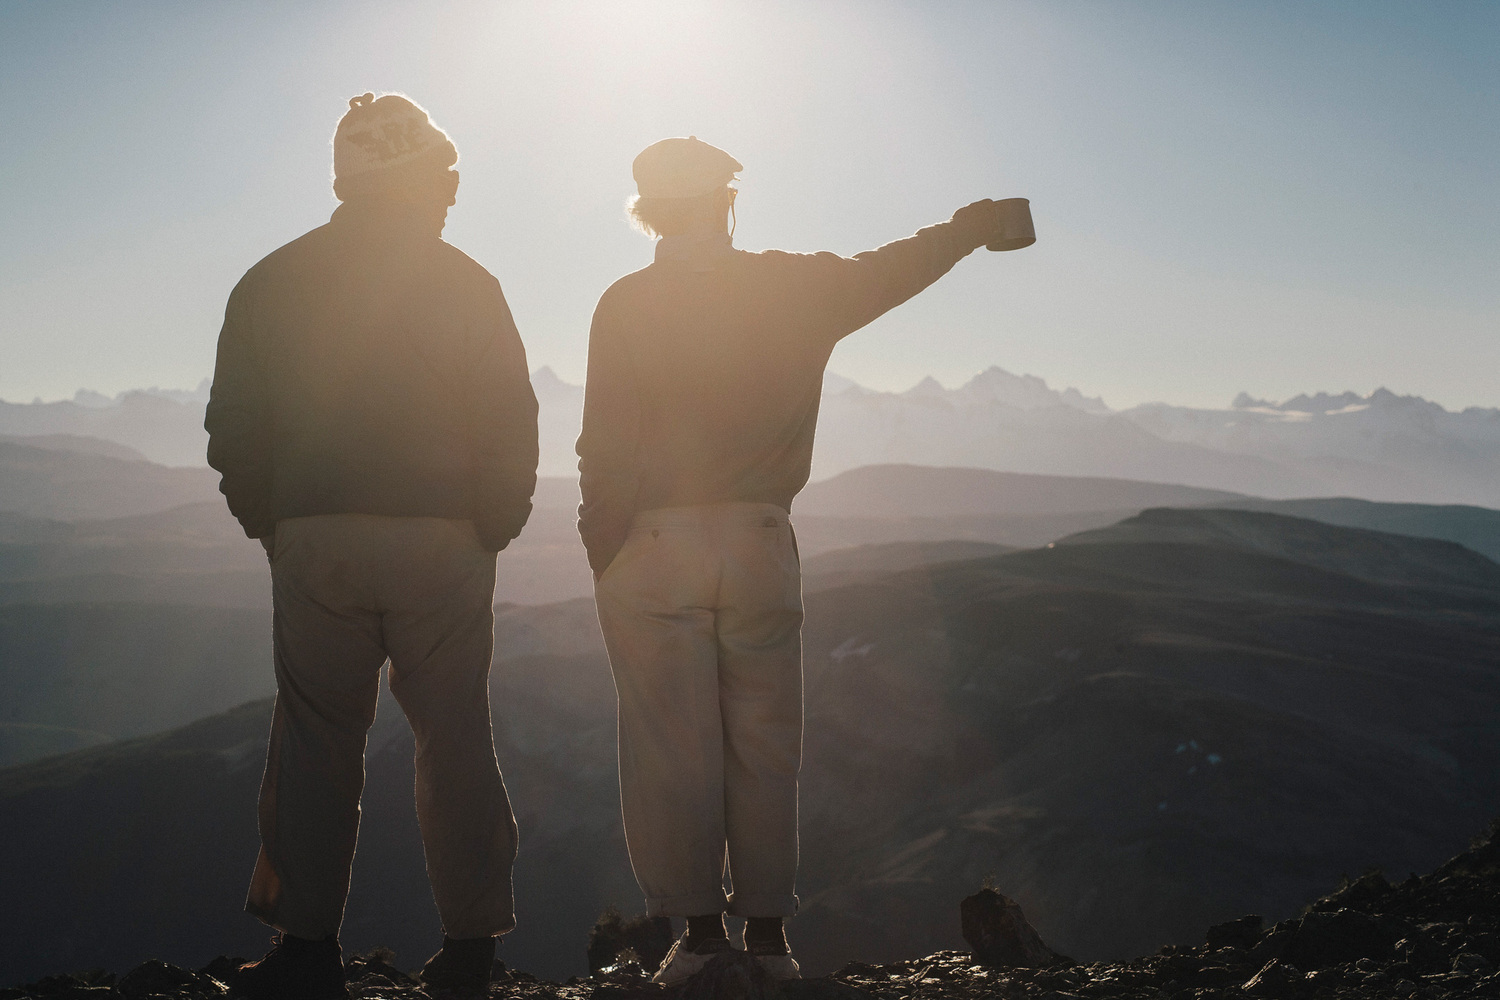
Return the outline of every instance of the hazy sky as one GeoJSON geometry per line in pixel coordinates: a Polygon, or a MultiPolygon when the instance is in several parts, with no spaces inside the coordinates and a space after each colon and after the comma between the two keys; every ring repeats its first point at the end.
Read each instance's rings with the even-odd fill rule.
{"type": "Polygon", "coordinates": [[[242,272],[269,251],[325,221],[332,207],[329,137],[351,94],[402,90],[426,106],[459,146],[463,183],[445,235],[500,278],[532,360],[580,382],[592,305],[611,280],[650,261],[651,244],[624,223],[631,157],[651,140],[690,133],[728,149],[743,162],[737,246],[853,253],[904,235],[978,197],[1030,196],[1040,242],[1020,253],[974,253],[933,289],[844,342],[831,367],[866,384],[898,390],[931,373],[951,386],[993,363],[1123,405],[1152,400],[1223,406],[1240,389],[1262,397],[1385,386],[1455,406],[1500,404],[1500,3],[1471,2],[887,3],[77,3],[0,1],[0,398],[16,401],[146,386],[190,387],[209,374],[225,297],[242,272]]]}

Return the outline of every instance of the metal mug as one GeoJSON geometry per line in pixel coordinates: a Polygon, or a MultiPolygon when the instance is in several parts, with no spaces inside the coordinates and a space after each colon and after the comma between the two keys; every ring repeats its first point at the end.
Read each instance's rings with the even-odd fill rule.
{"type": "Polygon", "coordinates": [[[993,251],[1006,251],[1019,249],[1032,245],[1037,241],[1028,198],[1010,198],[994,202],[998,230],[1001,235],[994,241],[987,244],[987,249],[993,251]]]}

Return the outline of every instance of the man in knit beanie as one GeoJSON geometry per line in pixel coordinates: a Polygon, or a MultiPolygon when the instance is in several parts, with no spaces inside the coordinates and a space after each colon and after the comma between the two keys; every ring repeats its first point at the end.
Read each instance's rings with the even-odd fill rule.
{"type": "Polygon", "coordinates": [[[399,95],[354,97],[333,138],[334,190],[341,203],[329,222],[274,252],[248,271],[228,300],[206,421],[209,464],[222,473],[221,490],[247,535],[262,542],[272,565],[274,668],[278,687],[259,808],[261,844],[245,908],[280,932],[270,953],[238,974],[235,989],[249,997],[318,998],[347,996],[338,941],[359,821],[366,733],[374,718],[382,666],[416,736],[416,808],[445,943],[422,972],[431,987],[479,992],[487,988],[497,937],[515,927],[511,876],[517,831],[494,753],[488,697],[496,558],[529,518],[538,454],[536,406],[521,341],[496,278],[440,237],[458,186],[457,149],[420,106],[399,95]]]}

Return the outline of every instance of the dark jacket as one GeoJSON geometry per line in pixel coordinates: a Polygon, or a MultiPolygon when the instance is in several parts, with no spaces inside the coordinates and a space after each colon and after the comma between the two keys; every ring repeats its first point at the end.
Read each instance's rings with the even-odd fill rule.
{"type": "Polygon", "coordinates": [[[221,491],[249,537],[267,537],[281,518],[340,513],[471,518],[485,546],[498,551],[520,532],[530,512],[538,457],[537,404],[529,379],[524,349],[497,281],[475,261],[440,239],[441,218],[428,208],[350,203],[336,210],[330,222],[270,254],[248,272],[233,290],[227,306],[205,426],[209,433],[208,463],[222,474],[221,491]]]}
{"type": "Polygon", "coordinates": [[[772,503],[787,509],[808,478],[824,370],[836,342],[932,284],[984,241],[988,230],[949,222],[923,229],[913,236],[846,259],[830,253],[747,252],[709,245],[696,259],[675,259],[670,239],[659,243],[656,263],[616,281],[600,298],[591,329],[583,427],[577,446],[582,489],[579,529],[595,572],[603,572],[623,544],[635,513],[653,508],[739,501],[772,503]]]}

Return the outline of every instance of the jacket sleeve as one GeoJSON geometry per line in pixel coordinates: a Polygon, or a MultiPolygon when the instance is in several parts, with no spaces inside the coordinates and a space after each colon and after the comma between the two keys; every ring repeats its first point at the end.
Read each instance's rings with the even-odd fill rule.
{"type": "Polygon", "coordinates": [[[844,259],[833,254],[815,254],[819,278],[812,292],[828,313],[835,339],[848,335],[921,292],[948,272],[957,262],[987,241],[991,233],[970,216],[961,215],[954,220],[926,227],[911,236],[844,259]]]}
{"type": "Polygon", "coordinates": [[[623,547],[634,516],[639,483],[635,465],[640,429],[641,400],[627,349],[611,323],[608,293],[595,310],[590,335],[582,429],[576,448],[579,459],[581,500],[578,527],[592,569],[597,575],[604,571],[623,547]]]}
{"type": "Polygon", "coordinates": [[[538,405],[530,380],[524,347],[498,283],[493,282],[481,321],[483,328],[480,352],[470,374],[470,425],[473,443],[476,507],[473,519],[481,542],[492,551],[501,551],[519,534],[530,516],[539,455],[538,432],[538,405]]]}
{"type": "Polygon", "coordinates": [[[224,494],[231,512],[238,520],[249,538],[263,538],[273,534],[275,523],[271,515],[272,471],[271,425],[264,373],[255,346],[252,299],[247,279],[243,279],[230,295],[218,343],[215,371],[204,424],[209,436],[207,463],[221,474],[220,492],[224,494]]]}

